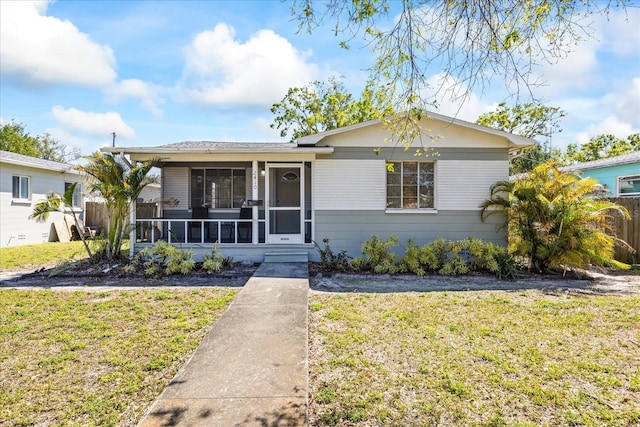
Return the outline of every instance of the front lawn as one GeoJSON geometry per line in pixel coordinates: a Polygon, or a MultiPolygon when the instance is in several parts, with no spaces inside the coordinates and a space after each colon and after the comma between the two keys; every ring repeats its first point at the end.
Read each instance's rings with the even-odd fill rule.
{"type": "Polygon", "coordinates": [[[0,424],[8,426],[42,425],[53,426],[82,425],[135,425],[155,399],[193,352],[213,324],[235,297],[237,289],[208,287],[185,289],[114,290],[102,292],[91,292],[0,290],[0,410],[0,424]]]}
{"type": "Polygon", "coordinates": [[[315,293],[310,297],[310,425],[461,426],[640,426],[640,296],[574,296],[533,291],[510,292],[480,291],[382,294],[347,293],[343,294],[315,293]]]}

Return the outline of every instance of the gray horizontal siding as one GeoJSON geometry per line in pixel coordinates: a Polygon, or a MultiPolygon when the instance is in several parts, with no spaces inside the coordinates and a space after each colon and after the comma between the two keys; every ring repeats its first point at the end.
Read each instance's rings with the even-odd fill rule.
{"type": "MultiPolygon", "coordinates": [[[[328,238],[330,247],[335,254],[344,249],[351,256],[361,256],[361,245],[374,234],[383,240],[394,234],[399,237],[402,246],[411,238],[420,246],[440,238],[444,238],[448,240],[461,240],[471,237],[476,237],[488,242],[505,245],[506,239],[504,231],[496,228],[502,222],[496,214],[483,223],[480,219],[480,214],[478,210],[470,211],[442,211],[432,214],[388,214],[377,211],[315,211],[315,239],[322,248],[323,238],[328,238]]],[[[398,247],[397,252],[402,253],[404,247],[398,247]]]]}
{"type": "Polygon", "coordinates": [[[484,160],[490,161],[503,160],[509,160],[508,149],[496,148],[468,148],[464,147],[456,148],[439,148],[435,147],[433,154],[426,157],[416,157],[414,149],[405,150],[401,145],[396,147],[382,147],[379,154],[375,154],[373,147],[334,147],[334,153],[329,155],[318,155],[317,159],[334,159],[385,160],[391,159],[396,160],[484,160]]]}

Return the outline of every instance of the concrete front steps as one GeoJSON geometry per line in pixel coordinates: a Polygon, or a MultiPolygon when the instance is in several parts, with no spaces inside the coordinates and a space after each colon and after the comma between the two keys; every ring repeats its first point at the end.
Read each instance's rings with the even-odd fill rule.
{"type": "Polygon", "coordinates": [[[309,256],[308,252],[304,251],[271,251],[265,253],[264,263],[291,263],[293,262],[308,263],[309,256]]]}

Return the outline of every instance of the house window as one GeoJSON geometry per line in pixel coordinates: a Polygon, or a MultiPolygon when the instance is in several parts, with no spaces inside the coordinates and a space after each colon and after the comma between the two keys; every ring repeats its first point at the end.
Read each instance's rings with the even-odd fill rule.
{"type": "Polygon", "coordinates": [[[394,166],[391,170],[387,168],[387,209],[434,209],[434,162],[427,162],[405,161],[403,162],[389,162],[394,166]]]}
{"type": "Polygon", "coordinates": [[[633,176],[626,176],[618,178],[618,195],[623,197],[630,196],[636,197],[640,195],[640,175],[635,175],[633,176]]]}
{"type": "Polygon", "coordinates": [[[30,200],[30,177],[26,176],[15,176],[15,174],[12,178],[12,198],[19,200],[30,200]]]}
{"type": "MultiPolygon", "coordinates": [[[[82,208],[82,198],[81,191],[82,187],[80,183],[76,183],[76,185],[74,189],[72,203],[73,201],[73,207],[76,208],[82,208]]],[[[73,183],[69,182],[65,182],[65,193],[67,190],[73,183]]]]}
{"type": "Polygon", "coordinates": [[[245,195],[246,187],[245,169],[191,169],[191,207],[199,207],[206,206],[214,208],[240,208],[245,195]]]}

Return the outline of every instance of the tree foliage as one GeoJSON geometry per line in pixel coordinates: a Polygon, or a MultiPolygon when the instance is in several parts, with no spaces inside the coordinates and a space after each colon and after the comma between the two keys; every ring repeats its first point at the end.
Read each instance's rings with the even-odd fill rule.
{"type": "Polygon", "coordinates": [[[629,219],[629,213],[625,208],[606,199],[596,180],[561,171],[557,163],[548,162],[534,168],[532,172],[518,181],[500,181],[492,186],[490,198],[483,202],[481,214],[483,220],[494,214],[505,214],[509,240],[509,251],[515,255],[525,257],[528,261],[530,270],[541,272],[571,268],[583,268],[590,265],[626,267],[613,259],[615,244],[621,241],[614,236],[614,232],[611,228],[610,214],[616,212],[629,219]]]}
{"type": "Polygon", "coordinates": [[[600,135],[590,139],[590,141],[579,146],[576,144],[568,144],[565,156],[567,162],[570,163],[584,162],[617,156],[633,151],[640,151],[640,132],[629,136],[625,139],[621,139],[609,134],[600,135]]]}
{"type": "Polygon", "coordinates": [[[152,168],[158,165],[159,160],[155,159],[135,165],[130,165],[123,159],[108,153],[104,154],[98,151],[86,157],[89,163],[77,167],[91,178],[89,190],[100,194],[104,199],[107,210],[108,222],[107,237],[105,250],[107,259],[115,259],[119,257],[124,237],[128,234],[127,221],[132,206],[143,189],[149,184],[157,180],[153,177],[147,176],[152,168]]]}
{"type": "Polygon", "coordinates": [[[369,69],[371,80],[387,86],[396,113],[403,118],[404,125],[392,130],[406,133],[405,138],[400,138],[405,144],[418,134],[417,125],[426,111],[433,107],[438,97],[463,98],[473,90],[495,85],[497,79],[501,79],[509,93],[519,95],[522,91],[531,97],[533,86],[543,83],[534,74],[535,65],[543,63],[553,63],[570,52],[578,42],[589,37],[592,32],[587,23],[589,14],[607,14],[614,7],[624,7],[626,0],[613,0],[606,2],[595,0],[450,0],[434,2],[427,0],[362,0],[354,1],[332,0],[297,0],[292,3],[291,12],[301,29],[311,33],[324,24],[330,24],[336,36],[341,37],[340,45],[347,49],[357,39],[361,39],[372,48],[376,59],[369,69]],[[433,75],[441,72],[440,79],[433,84],[433,75]]]}
{"type": "Polygon", "coordinates": [[[559,120],[567,114],[558,107],[550,107],[535,103],[517,104],[510,108],[504,103],[500,103],[495,111],[481,115],[476,122],[481,125],[501,130],[537,140],[539,144],[526,150],[520,155],[510,160],[510,175],[529,172],[535,167],[547,161],[560,158],[561,154],[559,149],[551,150],[548,143],[553,134],[562,131],[559,120]]]}
{"type": "Polygon", "coordinates": [[[353,95],[349,93],[340,79],[330,78],[327,82],[316,81],[304,87],[290,88],[285,96],[280,102],[273,104],[271,111],[275,116],[274,121],[270,126],[275,129],[279,129],[282,137],[290,136],[292,141],[300,137],[374,119],[378,119],[393,112],[391,105],[384,91],[377,88],[372,84],[368,84],[363,91],[359,99],[354,99],[353,95]]]}
{"type": "Polygon", "coordinates": [[[23,124],[12,121],[11,123],[6,123],[0,127],[0,150],[7,151],[15,153],[64,163],[78,159],[81,151],[77,148],[69,148],[46,133],[34,137],[29,134],[23,124]]]}
{"type": "Polygon", "coordinates": [[[395,84],[395,94],[413,106],[421,96],[421,91],[428,88],[429,67],[434,66],[470,88],[487,83],[496,75],[501,76],[508,87],[527,87],[533,83],[528,80],[534,65],[541,62],[555,62],[559,57],[566,56],[576,43],[588,37],[591,32],[583,17],[595,13],[606,13],[613,7],[624,5],[625,1],[567,0],[464,0],[433,2],[426,0],[403,0],[398,3],[387,0],[366,0],[354,1],[332,0],[299,0],[292,3],[292,14],[302,29],[311,32],[327,22],[332,23],[335,34],[342,37],[341,46],[348,48],[355,38],[361,37],[371,43],[377,59],[371,70],[376,81],[389,81],[395,84]],[[388,15],[396,4],[400,6],[400,11],[392,25],[388,25],[388,15]]]}

